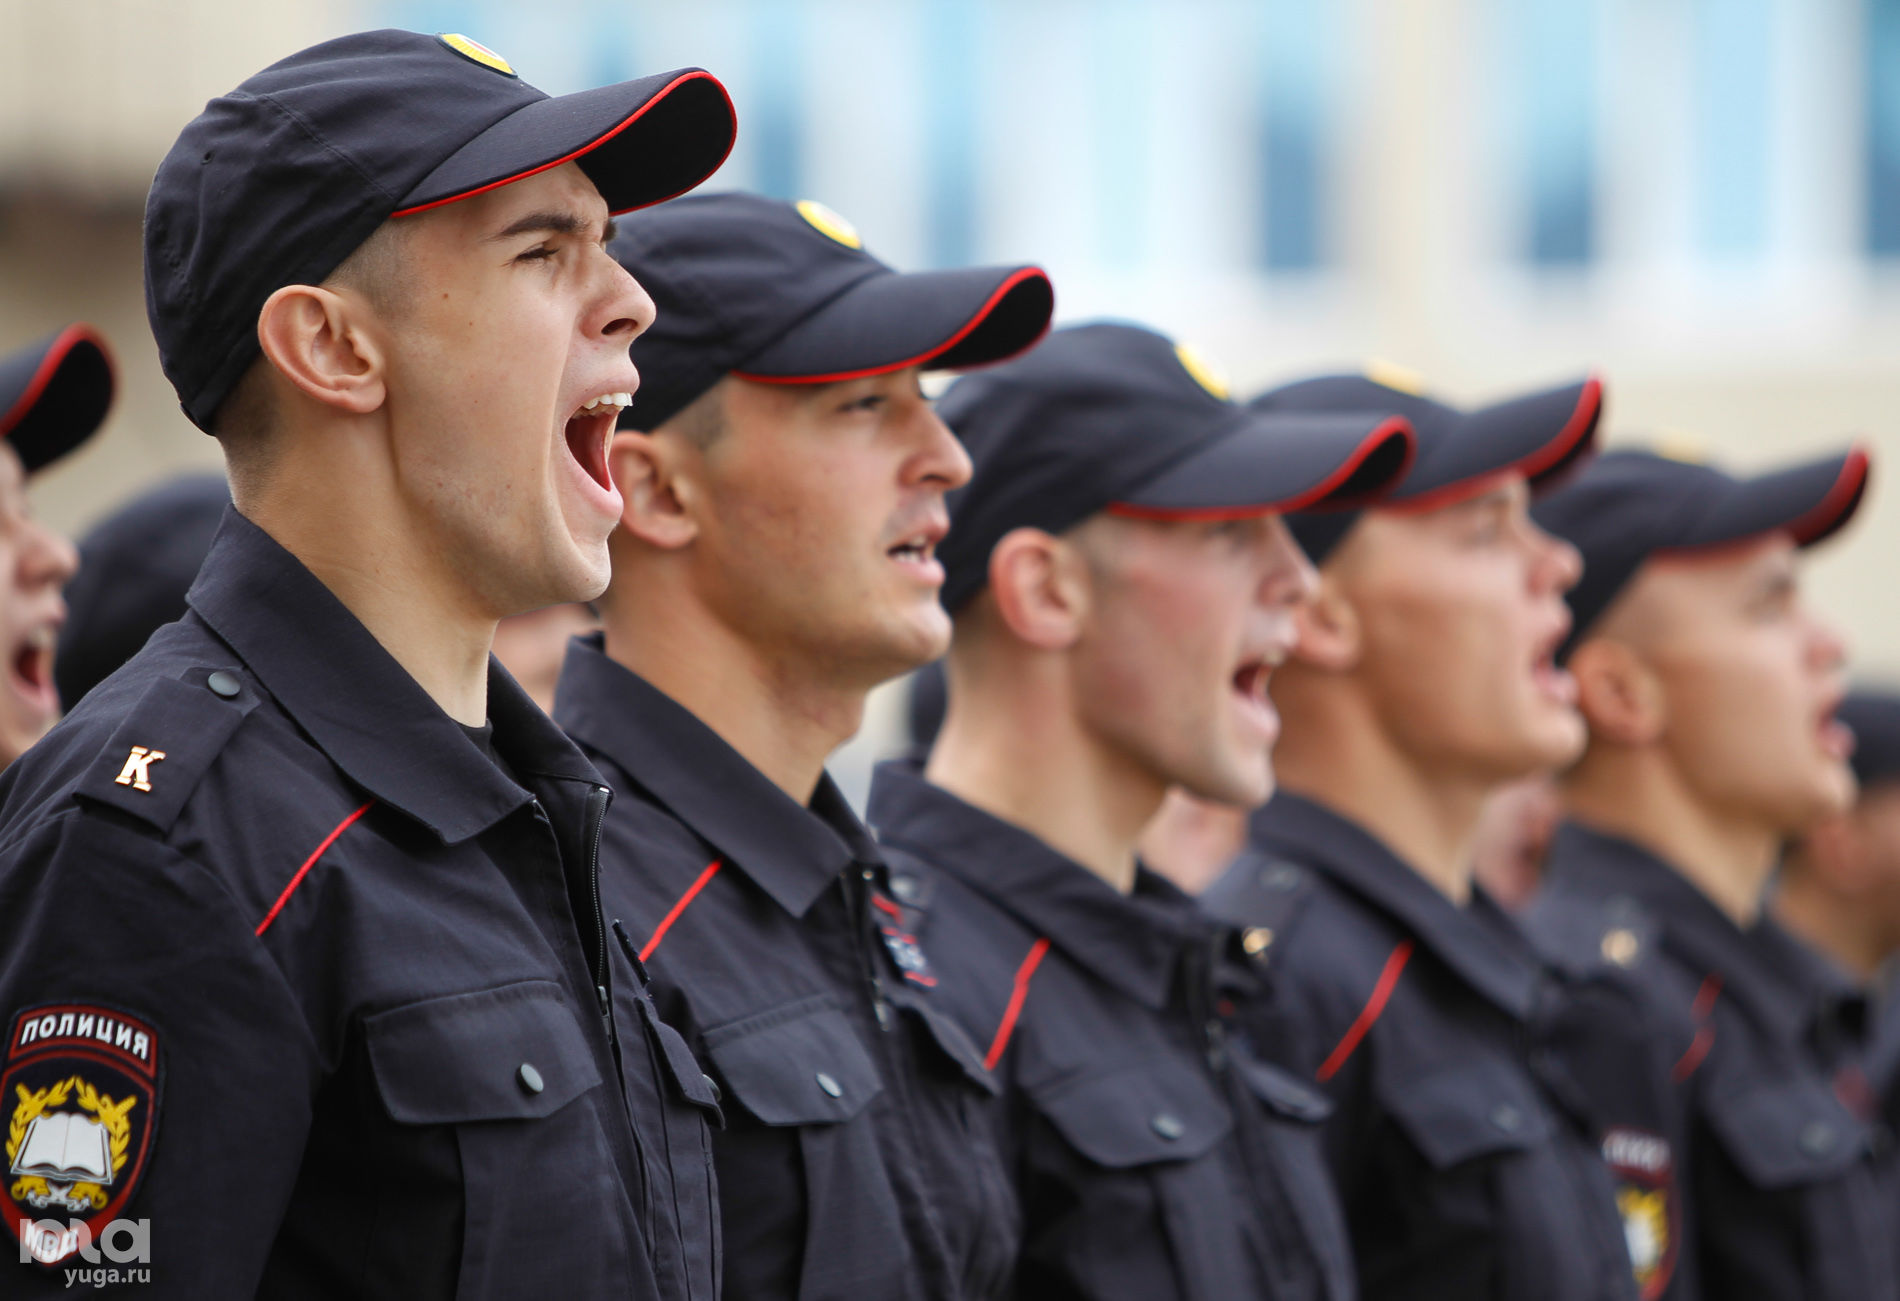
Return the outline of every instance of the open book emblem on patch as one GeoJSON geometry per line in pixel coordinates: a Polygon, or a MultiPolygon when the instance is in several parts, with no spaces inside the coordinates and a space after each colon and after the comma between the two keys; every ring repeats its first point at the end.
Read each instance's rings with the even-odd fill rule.
{"type": "Polygon", "coordinates": [[[0,1075],[0,1133],[5,1139],[0,1202],[7,1229],[22,1242],[26,1255],[50,1267],[78,1252],[82,1238],[72,1226],[81,1222],[94,1234],[124,1209],[148,1163],[154,1134],[158,1096],[158,1039],[150,1025],[116,1010],[92,1005],[58,1004],[26,1009],[15,1016],[8,1036],[4,1071],[0,1075]]]}

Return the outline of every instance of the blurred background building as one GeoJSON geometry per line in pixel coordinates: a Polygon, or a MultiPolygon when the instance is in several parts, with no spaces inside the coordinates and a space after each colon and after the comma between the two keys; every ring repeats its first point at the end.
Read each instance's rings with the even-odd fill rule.
{"type": "Polygon", "coordinates": [[[879,254],[903,267],[1034,259],[1052,271],[1064,320],[1111,314],[1156,323],[1222,359],[1241,393],[1306,370],[1381,358],[1415,370],[1444,395],[1471,400],[1597,368],[1609,379],[1611,438],[1664,433],[1747,467],[1860,435],[1880,449],[1870,511],[1811,567],[1816,599],[1847,628],[1864,669],[1900,676],[1900,490],[1900,211],[1900,0],[536,0],[0,0],[0,349],[79,316],[105,328],[123,360],[126,393],[104,435],[39,486],[41,512],[75,530],[162,471],[216,463],[215,447],[179,415],[144,326],[139,263],[139,209],[155,163],[203,101],[291,49],[364,25],[464,32],[503,52],[531,83],[556,93],[680,65],[708,66],[730,86],[741,121],[738,149],[714,184],[820,198],[853,219],[879,254]]]}

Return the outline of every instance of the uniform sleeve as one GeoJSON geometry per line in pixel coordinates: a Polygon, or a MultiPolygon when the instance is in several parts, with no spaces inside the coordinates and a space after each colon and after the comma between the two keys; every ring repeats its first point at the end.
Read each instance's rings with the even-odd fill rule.
{"type": "Polygon", "coordinates": [[[319,1065],[305,1019],[279,971],[214,876],[110,811],[79,807],[46,821],[0,853],[0,1012],[8,1031],[0,1087],[0,1126],[8,1158],[0,1200],[7,1216],[0,1293],[10,1298],[63,1295],[115,1279],[140,1298],[206,1298],[254,1294],[302,1159],[319,1065]]]}

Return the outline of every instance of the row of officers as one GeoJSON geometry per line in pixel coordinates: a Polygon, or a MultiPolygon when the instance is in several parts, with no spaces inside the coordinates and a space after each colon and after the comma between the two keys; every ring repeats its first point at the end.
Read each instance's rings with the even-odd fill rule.
{"type": "MultiPolygon", "coordinates": [[[[735,118],[720,82],[696,68],[552,99],[468,37],[380,30],[305,49],[206,106],[159,168],[146,212],[146,294],[160,357],[188,418],[221,442],[233,495],[178,620],[163,627],[0,775],[0,1208],[19,1260],[0,1262],[0,1295],[55,1295],[80,1282],[161,1297],[1419,1299],[1900,1298],[1900,1104],[1871,978],[1900,922],[1890,871],[1900,705],[1843,705],[1844,647],[1800,595],[1799,555],[1850,521],[1870,470],[1860,448],[1752,478],[1644,449],[1594,453],[1605,393],[1594,377],[1475,408],[1449,406],[1394,370],[1307,378],[1237,403],[1207,359],[1149,328],[1114,321],[1049,330],[1054,290],[1035,266],[898,273],[825,207],[732,193],[681,198],[725,158],[735,118]],[[934,743],[877,771],[863,823],[824,770],[876,685],[941,658],[949,689],[934,743]],[[1546,773],[1565,811],[1528,911],[1508,912],[1472,877],[1481,814],[1496,790],[1546,773]],[[1197,898],[1149,867],[1140,845],[1172,789],[1233,811],[1245,846],[1197,898]],[[499,619],[587,599],[602,627],[569,647],[551,720],[487,654],[499,619]],[[1772,876],[1795,841],[1789,929],[1763,911],[1772,876]],[[969,369],[932,403],[920,374],[969,369]]],[[[110,402],[111,367],[96,335],[72,329],[0,363],[0,475],[20,609],[71,569],[20,506],[21,481],[86,438],[110,402]]],[[[9,727],[50,691],[42,636],[13,655],[9,727]]]]}

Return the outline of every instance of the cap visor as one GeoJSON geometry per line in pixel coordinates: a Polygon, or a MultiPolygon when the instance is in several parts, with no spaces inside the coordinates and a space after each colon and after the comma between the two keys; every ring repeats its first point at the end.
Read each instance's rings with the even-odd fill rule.
{"type": "Polygon", "coordinates": [[[452,154],[401,200],[396,216],[404,216],[498,188],[571,160],[578,160],[614,213],[629,211],[686,193],[717,170],[731,149],[736,128],[733,107],[721,82],[703,70],[687,69],[534,102],[501,119],[452,154]]]}
{"type": "Polygon", "coordinates": [[[1431,454],[1421,459],[1413,478],[1393,493],[1393,504],[1412,509],[1427,509],[1451,503],[1503,473],[1521,473],[1538,492],[1554,484],[1592,452],[1602,407],[1601,382],[1593,376],[1572,384],[1533,393],[1470,412],[1431,454]]]}
{"type": "Polygon", "coordinates": [[[1769,533],[1788,532],[1801,547],[1813,545],[1839,530],[1854,514],[1863,498],[1870,471],[1869,456],[1857,445],[1843,453],[1738,482],[1697,523],[1686,540],[1671,550],[1695,549],[1722,545],[1769,533]]]}
{"type": "Polygon", "coordinates": [[[914,273],[885,272],[869,275],[820,307],[733,372],[748,380],[783,383],[829,383],[919,366],[941,369],[959,369],[1002,361],[1029,348],[1046,333],[1053,311],[1053,288],[1044,271],[1033,267],[970,268],[914,273]]]}
{"type": "Polygon", "coordinates": [[[1414,454],[1414,434],[1406,420],[1385,414],[1287,414],[1249,413],[1241,423],[1177,461],[1108,508],[1113,514],[1140,518],[1171,519],[1239,518],[1267,512],[1346,508],[1373,500],[1401,480],[1414,454]]]}
{"type": "Polygon", "coordinates": [[[103,422],[115,395],[115,375],[110,355],[102,339],[88,327],[75,324],[35,344],[0,359],[0,435],[10,443],[29,473],[57,460],[89,438],[103,422]]]}

